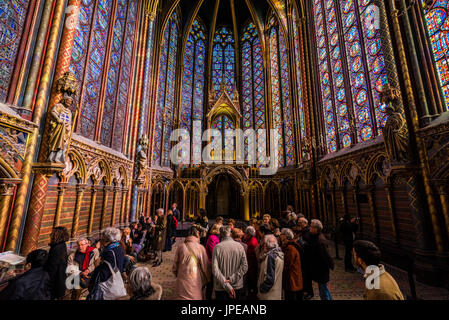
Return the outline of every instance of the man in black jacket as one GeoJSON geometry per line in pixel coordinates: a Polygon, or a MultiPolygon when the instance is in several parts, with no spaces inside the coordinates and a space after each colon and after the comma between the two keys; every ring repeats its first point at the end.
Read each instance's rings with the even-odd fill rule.
{"type": "Polygon", "coordinates": [[[358,229],[358,220],[354,218],[351,219],[349,215],[345,215],[342,222],[340,226],[340,231],[345,248],[345,260],[344,258],[345,266],[345,272],[355,272],[356,270],[352,263],[352,255],[353,245],[355,238],[355,234],[358,229]]]}
{"type": "Polygon", "coordinates": [[[332,300],[330,292],[328,288],[329,276],[330,270],[334,270],[334,263],[328,251],[328,241],[322,233],[323,225],[319,220],[315,219],[311,221],[310,228],[310,232],[311,234],[309,242],[306,244],[305,249],[307,253],[307,257],[309,260],[310,276],[312,280],[318,283],[319,291],[321,300],[332,300]]]}
{"type": "Polygon", "coordinates": [[[314,296],[313,288],[312,284],[312,280],[310,276],[310,260],[308,256],[310,252],[306,251],[307,245],[310,241],[311,237],[310,228],[308,224],[308,220],[304,217],[298,218],[298,237],[297,242],[300,247],[302,251],[299,253],[303,254],[302,256],[301,263],[303,279],[304,291],[306,294],[304,297],[305,300],[311,300],[314,296]]]}
{"type": "Polygon", "coordinates": [[[48,253],[44,250],[40,249],[29,253],[26,260],[26,269],[29,269],[25,273],[10,281],[7,287],[0,293],[0,300],[51,300],[50,285],[50,278],[48,273],[43,269],[48,257],[48,253]]]}

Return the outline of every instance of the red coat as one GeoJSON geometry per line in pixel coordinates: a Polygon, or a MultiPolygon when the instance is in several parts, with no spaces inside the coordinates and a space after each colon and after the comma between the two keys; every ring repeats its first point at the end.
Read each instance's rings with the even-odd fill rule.
{"type": "Polygon", "coordinates": [[[301,263],[301,257],[299,247],[297,243],[293,240],[289,240],[282,248],[284,255],[283,283],[284,290],[294,292],[303,290],[303,283],[301,263]]]}

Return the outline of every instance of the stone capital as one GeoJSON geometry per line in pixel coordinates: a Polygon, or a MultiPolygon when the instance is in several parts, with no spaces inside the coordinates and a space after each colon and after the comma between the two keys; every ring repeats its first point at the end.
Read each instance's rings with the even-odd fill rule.
{"type": "Polygon", "coordinates": [[[0,179],[0,196],[10,196],[14,195],[14,189],[21,181],[21,179],[0,179]]]}

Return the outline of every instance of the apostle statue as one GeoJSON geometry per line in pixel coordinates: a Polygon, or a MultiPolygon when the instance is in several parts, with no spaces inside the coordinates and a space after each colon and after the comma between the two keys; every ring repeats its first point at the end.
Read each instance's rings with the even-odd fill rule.
{"type": "Polygon", "coordinates": [[[64,93],[63,97],[52,109],[50,113],[50,119],[49,156],[49,161],[53,163],[65,163],[65,156],[70,139],[72,128],[72,113],[70,109],[73,103],[73,99],[70,94],[64,93]]]}
{"type": "Polygon", "coordinates": [[[146,137],[148,136],[144,135],[139,139],[139,143],[140,149],[137,155],[137,159],[138,163],[137,164],[138,170],[137,179],[139,180],[143,180],[145,172],[147,166],[148,138],[146,137]]]}
{"type": "Polygon", "coordinates": [[[386,150],[390,161],[393,163],[407,161],[408,157],[407,155],[408,149],[408,130],[405,118],[403,116],[399,105],[400,95],[399,91],[387,84],[381,94],[381,101],[387,105],[385,111],[388,116],[388,118],[382,132],[384,136],[386,150]]]}

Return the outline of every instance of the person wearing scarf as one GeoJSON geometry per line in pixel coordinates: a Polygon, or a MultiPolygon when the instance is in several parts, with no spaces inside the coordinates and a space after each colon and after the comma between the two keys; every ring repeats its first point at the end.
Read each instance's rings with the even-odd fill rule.
{"type": "MultiPolygon", "coordinates": [[[[90,280],[90,275],[94,270],[96,266],[96,263],[100,255],[99,251],[94,247],[89,246],[87,238],[81,238],[77,240],[78,245],[78,249],[69,256],[68,261],[68,270],[72,272],[80,272],[80,286],[83,288],[87,288],[90,280]]],[[[79,300],[82,290],[83,289],[73,289],[72,292],[72,300],[79,300]]]]}

